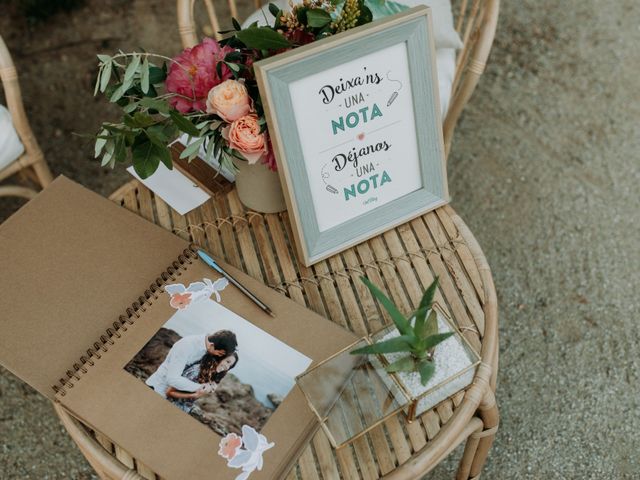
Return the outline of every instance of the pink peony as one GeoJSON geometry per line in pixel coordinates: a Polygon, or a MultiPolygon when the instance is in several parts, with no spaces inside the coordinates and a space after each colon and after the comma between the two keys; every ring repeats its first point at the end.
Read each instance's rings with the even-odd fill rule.
{"type": "Polygon", "coordinates": [[[234,49],[228,46],[221,47],[214,39],[205,38],[203,42],[191,48],[186,49],[176,57],[169,67],[166,83],[167,92],[176,94],[169,99],[170,105],[183,114],[194,110],[206,112],[206,99],[209,92],[213,87],[232,77],[232,72],[224,63],[221,70],[222,78],[217,75],[216,64],[222,60],[229,53],[234,49]]]}
{"type": "Polygon", "coordinates": [[[240,152],[250,164],[254,164],[267,153],[267,143],[266,134],[261,132],[261,128],[259,124],[257,115],[253,114],[249,114],[242,117],[232,123],[223,129],[223,136],[228,142],[230,147],[240,152]]]}
{"type": "Polygon", "coordinates": [[[220,440],[218,454],[228,460],[233,459],[236,455],[238,450],[242,444],[242,439],[237,434],[233,433],[229,433],[224,437],[220,440]]]}

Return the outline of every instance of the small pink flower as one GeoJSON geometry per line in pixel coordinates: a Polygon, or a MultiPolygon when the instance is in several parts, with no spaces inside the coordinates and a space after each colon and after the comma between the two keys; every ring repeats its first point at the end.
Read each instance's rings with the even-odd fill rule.
{"type": "Polygon", "coordinates": [[[244,83],[231,79],[229,79],[209,90],[207,101],[207,112],[216,114],[228,123],[232,122],[246,115],[252,111],[252,102],[244,83]]]}
{"type": "Polygon", "coordinates": [[[169,99],[170,105],[181,113],[187,113],[194,110],[206,112],[206,99],[209,92],[213,87],[232,77],[232,72],[226,65],[222,64],[221,77],[216,70],[216,65],[229,53],[235,50],[228,46],[221,47],[214,39],[205,38],[203,42],[191,48],[186,49],[176,57],[170,65],[165,85],[167,92],[176,94],[169,99]]]}
{"type": "Polygon", "coordinates": [[[261,128],[259,124],[257,115],[253,114],[249,114],[242,117],[232,123],[223,129],[223,136],[228,142],[230,147],[239,151],[250,164],[254,164],[264,156],[267,152],[267,143],[266,134],[261,132],[261,128]]]}
{"type": "Polygon", "coordinates": [[[186,308],[191,302],[191,293],[185,293],[181,294],[177,293],[171,296],[170,301],[170,306],[176,309],[182,310],[186,308]]]}
{"type": "Polygon", "coordinates": [[[242,444],[242,438],[234,433],[230,433],[222,438],[220,442],[219,447],[218,454],[224,458],[230,460],[234,458],[242,444]]]}

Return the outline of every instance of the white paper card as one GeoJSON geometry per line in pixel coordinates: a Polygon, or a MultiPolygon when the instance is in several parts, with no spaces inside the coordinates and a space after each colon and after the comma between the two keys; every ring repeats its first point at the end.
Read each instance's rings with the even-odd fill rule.
{"type": "Polygon", "coordinates": [[[155,173],[145,180],[141,179],[135,172],[132,166],[126,170],[144,185],[151,190],[173,208],[178,214],[183,215],[199,206],[209,199],[210,195],[195,184],[183,174],[176,169],[170,170],[161,162],[155,173]]]}
{"type": "Polygon", "coordinates": [[[318,225],[321,232],[348,221],[421,188],[422,183],[406,42],[395,45],[291,83],[289,88],[318,225]]]}

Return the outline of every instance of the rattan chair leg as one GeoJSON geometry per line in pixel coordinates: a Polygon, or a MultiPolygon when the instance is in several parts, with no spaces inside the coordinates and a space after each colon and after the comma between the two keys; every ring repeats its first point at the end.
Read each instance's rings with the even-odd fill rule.
{"type": "Polygon", "coordinates": [[[26,187],[19,186],[15,186],[11,185],[12,186],[6,186],[0,187],[0,197],[11,196],[15,196],[30,199],[34,198],[37,194],[36,191],[26,187]]]}
{"type": "Polygon", "coordinates": [[[456,480],[469,480],[471,468],[477,449],[480,439],[477,435],[483,431],[483,427],[474,432],[468,437],[456,476],[456,480]]]}
{"type": "Polygon", "coordinates": [[[48,186],[53,180],[53,176],[43,156],[32,165],[33,170],[41,187],[44,188],[48,186]]]}
{"type": "Polygon", "coordinates": [[[488,456],[490,450],[496,435],[499,423],[499,414],[495,398],[495,396],[492,391],[489,391],[479,408],[479,412],[484,424],[484,430],[475,436],[479,438],[479,441],[471,467],[470,474],[472,478],[479,476],[488,456]]]}

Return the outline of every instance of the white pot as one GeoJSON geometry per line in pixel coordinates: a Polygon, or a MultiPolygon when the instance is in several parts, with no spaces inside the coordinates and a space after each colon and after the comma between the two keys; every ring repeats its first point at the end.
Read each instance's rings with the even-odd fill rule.
{"type": "Polygon", "coordinates": [[[277,172],[273,172],[263,164],[257,163],[252,165],[245,161],[236,160],[235,163],[238,168],[236,175],[236,184],[239,198],[242,203],[250,209],[263,213],[276,213],[286,210],[286,205],[280,180],[277,172]]]}

